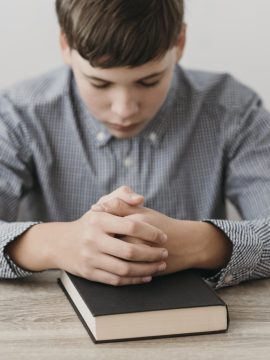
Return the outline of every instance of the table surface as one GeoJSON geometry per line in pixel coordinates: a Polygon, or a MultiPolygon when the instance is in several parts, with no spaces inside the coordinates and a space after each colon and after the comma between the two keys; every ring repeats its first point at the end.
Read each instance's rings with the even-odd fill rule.
{"type": "Polygon", "coordinates": [[[119,360],[182,359],[186,360],[193,359],[224,359],[249,360],[270,359],[270,279],[265,279],[246,282],[234,287],[225,288],[218,291],[219,296],[227,303],[230,315],[230,324],[228,333],[147,340],[100,344],[94,345],[61,289],[57,283],[58,271],[48,271],[37,274],[25,279],[13,280],[0,280],[0,360],[18,360],[46,359],[67,360],[94,359],[119,360]]]}

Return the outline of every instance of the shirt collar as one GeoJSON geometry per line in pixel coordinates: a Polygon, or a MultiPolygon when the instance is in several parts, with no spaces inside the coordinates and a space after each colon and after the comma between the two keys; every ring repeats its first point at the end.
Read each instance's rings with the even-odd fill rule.
{"type": "MultiPolygon", "coordinates": [[[[166,99],[161,107],[157,113],[154,117],[148,124],[135,138],[144,138],[150,145],[154,146],[158,146],[164,134],[167,127],[168,121],[170,121],[170,109],[172,109],[172,105],[176,98],[177,80],[177,72],[179,71],[179,67],[180,66],[176,65],[173,75],[170,88],[167,95],[166,99]]],[[[82,120],[85,124],[92,135],[94,139],[95,143],[97,147],[101,147],[107,145],[110,140],[114,137],[105,126],[94,117],[89,111],[81,98],[73,75],[72,76],[71,83],[73,98],[74,96],[74,104],[76,108],[78,115],[82,120]]]]}

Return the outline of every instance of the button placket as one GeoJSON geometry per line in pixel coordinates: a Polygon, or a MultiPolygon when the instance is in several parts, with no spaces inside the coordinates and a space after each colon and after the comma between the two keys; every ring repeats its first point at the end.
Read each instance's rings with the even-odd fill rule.
{"type": "Polygon", "coordinates": [[[103,132],[99,132],[96,137],[99,142],[105,141],[104,140],[105,138],[105,134],[103,132]]]}
{"type": "Polygon", "coordinates": [[[125,167],[130,168],[133,164],[133,159],[132,161],[131,156],[130,158],[129,156],[125,158],[123,162],[125,167]]]}

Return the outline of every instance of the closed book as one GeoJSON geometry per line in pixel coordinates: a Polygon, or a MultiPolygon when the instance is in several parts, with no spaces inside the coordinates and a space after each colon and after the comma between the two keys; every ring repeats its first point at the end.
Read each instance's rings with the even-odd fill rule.
{"type": "Polygon", "coordinates": [[[130,340],[139,340],[143,339],[224,332],[228,329],[229,321],[228,308],[224,302],[196,271],[188,270],[167,275],[154,277],[150,283],[121,286],[113,286],[87,280],[62,271],[58,282],[87,330],[94,343],[99,343],[130,340]]]}

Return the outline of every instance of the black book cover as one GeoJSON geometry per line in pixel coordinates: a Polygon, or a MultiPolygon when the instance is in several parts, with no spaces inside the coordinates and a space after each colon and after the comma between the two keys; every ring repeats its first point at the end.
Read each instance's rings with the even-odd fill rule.
{"type": "MultiPolygon", "coordinates": [[[[154,277],[150,283],[117,287],[87,280],[73,275],[69,273],[66,273],[90,310],[93,316],[111,315],[147,311],[153,311],[197,307],[220,306],[225,306],[227,311],[228,324],[229,326],[229,318],[227,306],[218,296],[212,288],[201,278],[200,274],[196,271],[187,270],[163,276],[154,277]]],[[[60,279],[58,279],[59,284],[67,296],[73,307],[92,339],[95,343],[104,342],[109,342],[107,341],[97,341],[92,334],[63,285],[60,279]]],[[[139,338],[128,339],[110,340],[109,341],[139,340],[139,338]]],[[[147,338],[158,338],[156,336],[147,338]]],[[[176,336],[186,335],[184,334],[177,335],[176,336]]],[[[157,336],[160,338],[166,336],[157,336]]]]}

